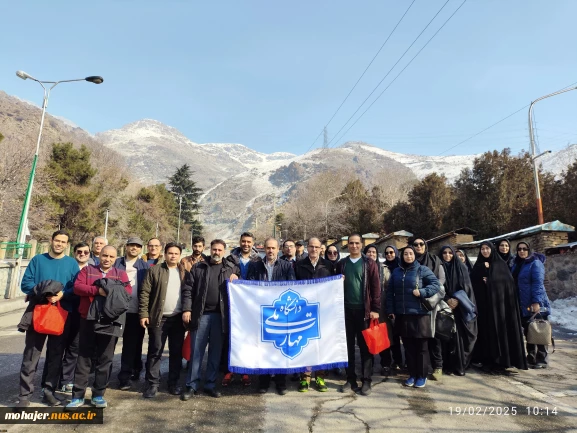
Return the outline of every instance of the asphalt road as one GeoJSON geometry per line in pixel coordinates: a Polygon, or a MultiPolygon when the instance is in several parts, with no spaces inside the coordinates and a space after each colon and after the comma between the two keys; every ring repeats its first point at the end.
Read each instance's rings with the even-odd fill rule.
{"type": "MultiPolygon", "coordinates": [[[[140,432],[303,432],[432,432],[577,432],[577,335],[559,330],[557,334],[557,351],[551,355],[550,369],[522,371],[510,376],[491,376],[472,369],[463,377],[448,376],[437,382],[430,381],[424,390],[402,387],[404,376],[382,377],[376,364],[373,379],[373,393],[370,397],[336,392],[341,379],[333,376],[327,382],[330,392],[322,393],[312,390],[304,394],[296,392],[296,382],[289,382],[289,392],[285,397],[270,393],[263,396],[256,394],[256,383],[246,389],[237,383],[224,390],[220,400],[202,395],[185,402],[166,393],[166,387],[162,385],[157,399],[147,401],[140,396],[145,383],[141,380],[134,391],[116,390],[121,341],[117,347],[112,381],[106,395],[110,407],[105,410],[104,425],[94,426],[63,425],[56,427],[35,425],[33,431],[140,432]]],[[[17,401],[19,371],[24,338],[15,329],[22,312],[0,315],[0,406],[11,406],[17,401]]],[[[31,431],[31,425],[1,426],[12,433],[31,431]]],[[[40,374],[37,375],[34,405],[41,406],[39,388],[40,374]]],[[[162,363],[163,385],[166,381],[167,359],[162,363]]]]}

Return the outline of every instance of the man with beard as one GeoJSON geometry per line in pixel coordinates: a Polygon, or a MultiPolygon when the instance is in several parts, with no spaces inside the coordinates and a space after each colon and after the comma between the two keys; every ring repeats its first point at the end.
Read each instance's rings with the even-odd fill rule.
{"type": "Polygon", "coordinates": [[[208,356],[204,387],[204,392],[213,398],[218,398],[222,395],[216,389],[216,379],[221,355],[223,334],[228,332],[228,296],[226,282],[237,279],[240,272],[239,268],[231,261],[223,260],[227,244],[222,239],[216,239],[211,242],[211,256],[209,262],[204,261],[197,264],[190,273],[186,274],[184,284],[182,288],[182,320],[191,332],[191,360],[187,374],[186,389],[181,395],[181,399],[186,401],[199,392],[199,388],[202,375],[201,371],[203,358],[208,344],[208,356]]]}
{"type": "MultiPolygon", "coordinates": [[[[267,238],[264,244],[266,254],[265,259],[253,263],[249,270],[247,280],[270,281],[284,281],[295,280],[295,276],[294,269],[290,261],[278,259],[279,244],[277,239],[273,238],[267,238]]],[[[276,374],[275,378],[277,393],[281,395],[285,395],[287,391],[286,378],[286,374],[276,374]]],[[[270,385],[271,378],[270,374],[259,375],[259,393],[267,393],[270,385]]]]}
{"type": "MultiPolygon", "coordinates": [[[[74,280],[79,270],[76,261],[64,253],[69,241],[69,236],[67,232],[60,230],[53,233],[49,253],[34,256],[25,271],[21,284],[21,289],[26,295],[31,307],[33,303],[56,303],[62,300],[62,306],[72,312],[78,304],[72,292],[74,280]],[[61,290],[56,293],[47,293],[43,296],[38,296],[34,288],[41,283],[50,280],[60,283],[61,290]]],[[[34,377],[45,342],[48,338],[44,371],[42,376],[43,402],[51,406],[61,405],[60,400],[55,397],[54,393],[57,388],[60,375],[60,368],[66,343],[67,331],[70,331],[70,321],[65,328],[65,332],[60,335],[53,335],[41,334],[35,331],[32,323],[32,313],[26,327],[23,323],[27,313],[18,327],[21,332],[26,332],[25,345],[20,373],[20,390],[18,407],[27,407],[34,390],[34,377]]]]}
{"type": "Polygon", "coordinates": [[[288,239],[283,242],[282,249],[283,254],[280,258],[283,260],[289,261],[293,266],[294,267],[296,263],[297,259],[296,258],[296,248],[295,243],[292,239],[288,239]]]}
{"type": "Polygon", "coordinates": [[[206,261],[210,258],[204,255],[203,252],[205,248],[205,239],[201,236],[196,236],[192,238],[192,255],[182,258],[181,263],[189,273],[193,267],[200,262],[206,261]]]}
{"type": "MultiPolygon", "coordinates": [[[[412,243],[415,253],[416,260],[422,265],[426,266],[432,271],[439,281],[440,285],[444,286],[446,278],[445,275],[444,268],[441,263],[441,259],[428,251],[428,246],[426,242],[423,238],[415,237],[412,243]]],[[[433,380],[438,381],[442,379],[443,366],[442,343],[438,338],[432,337],[428,342],[431,365],[433,370],[431,376],[433,380]]]]}

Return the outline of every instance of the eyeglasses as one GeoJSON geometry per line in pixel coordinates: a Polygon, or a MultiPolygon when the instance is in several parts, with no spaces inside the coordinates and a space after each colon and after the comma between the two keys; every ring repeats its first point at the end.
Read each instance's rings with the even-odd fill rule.
{"type": "Polygon", "coordinates": [[[516,249],[518,250],[516,251],[529,251],[529,250],[528,248],[521,247],[516,249]]]}
{"type": "Polygon", "coordinates": [[[77,250],[75,253],[75,254],[80,255],[88,255],[91,253],[88,251],[77,250]]]}
{"type": "Polygon", "coordinates": [[[416,242],[412,244],[414,245],[413,246],[417,247],[421,247],[425,245],[425,243],[423,242],[416,242]]]}
{"type": "Polygon", "coordinates": [[[390,252],[385,252],[385,255],[393,255],[396,253],[393,251],[388,251],[390,252]]]}

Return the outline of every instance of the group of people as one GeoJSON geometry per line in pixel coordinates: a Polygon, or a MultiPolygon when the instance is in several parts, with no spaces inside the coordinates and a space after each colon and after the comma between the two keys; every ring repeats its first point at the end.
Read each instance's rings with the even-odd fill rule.
{"type": "MultiPolygon", "coordinates": [[[[65,254],[69,241],[69,234],[59,229],[52,236],[49,252],[33,257],[26,270],[20,286],[29,303],[18,329],[26,334],[20,377],[19,407],[27,407],[34,391],[33,380],[44,345],[47,340],[46,359],[42,376],[43,402],[51,406],[64,404],[58,392],[72,392],[69,410],[82,406],[90,374],[94,371],[91,404],[96,407],[108,407],[104,395],[112,373],[112,363],[118,338],[122,337],[121,367],[118,374],[119,390],[130,390],[145,370],[145,398],[156,398],[160,383],[160,363],[167,340],[169,353],[168,392],[185,401],[202,392],[217,399],[221,394],[216,385],[219,370],[224,374],[221,386],[229,386],[236,377],[228,370],[229,333],[227,281],[236,280],[283,281],[316,279],[340,274],[344,276],[344,307],[348,364],[345,383],[339,388],[341,392],[354,391],[366,396],[371,393],[374,356],[370,354],[362,333],[374,318],[389,325],[391,346],[380,354],[381,374],[393,374],[406,366],[409,376],[405,386],[425,387],[431,369],[433,379],[439,380],[443,372],[462,376],[472,362],[487,370],[504,372],[508,367],[527,368],[528,363],[537,368],[547,367],[547,346],[523,346],[523,335],[533,314],[550,312],[544,285],[544,257],[532,251],[527,243],[518,243],[516,256],[511,255],[508,241],[501,242],[497,250],[493,244],[484,242],[474,267],[463,252],[450,246],[442,247],[438,256],[431,254],[424,239],[416,238],[400,251],[392,245],[385,247],[383,262],[375,245],[364,246],[359,233],[348,236],[348,256],[341,259],[339,249],[334,245],[325,246],[316,236],[305,242],[285,240],[281,246],[276,238],[265,239],[263,259],[254,247],[255,237],[249,232],[242,233],[238,246],[228,254],[225,240],[213,239],[205,256],[205,240],[198,236],[192,239],[192,255],[182,258],[182,245],[173,242],[164,245],[155,237],[147,242],[147,254],[142,254],[144,243],[139,237],[129,237],[122,258],[103,236],[95,238],[91,246],[84,242],[74,245],[72,258],[65,254]],[[48,335],[35,331],[33,324],[34,307],[41,304],[55,304],[69,312],[61,335],[48,335]],[[435,295],[455,320],[451,338],[438,338],[435,329],[435,309],[426,305],[435,295]],[[179,385],[184,343],[190,354],[184,389],[179,385]],[[359,386],[355,366],[356,347],[360,352],[361,373],[359,386]],[[148,349],[145,366],[142,362],[142,347],[148,329],[148,349]],[[207,358],[203,389],[200,388],[204,354],[207,358]]],[[[329,390],[324,380],[329,372],[309,370],[296,377],[299,392],[307,392],[313,384],[320,393],[329,390]]],[[[287,374],[258,375],[258,391],[265,394],[273,381],[278,395],[287,393],[287,374]]],[[[251,385],[251,376],[242,374],[240,381],[245,386],[251,385]]]]}

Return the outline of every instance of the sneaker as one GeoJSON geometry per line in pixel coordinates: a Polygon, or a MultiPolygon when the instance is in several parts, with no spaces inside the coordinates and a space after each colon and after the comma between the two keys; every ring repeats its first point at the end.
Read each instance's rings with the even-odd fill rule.
{"type": "Polygon", "coordinates": [[[24,398],[19,398],[19,400],[16,404],[15,407],[22,408],[28,407],[30,406],[30,402],[28,399],[24,398]]]}
{"type": "Polygon", "coordinates": [[[416,379],[413,377],[409,377],[403,384],[404,386],[409,387],[413,387],[415,384],[416,379]]]}
{"type": "Polygon", "coordinates": [[[317,377],[316,380],[316,387],[317,391],[322,392],[327,392],[328,390],[328,388],[323,378],[319,377],[317,377]]]}
{"type": "Polygon", "coordinates": [[[221,383],[223,387],[229,386],[232,383],[233,379],[233,373],[229,372],[225,374],[221,383]]]}
{"type": "Polygon", "coordinates": [[[345,384],[340,387],[340,392],[347,392],[352,391],[356,392],[358,389],[358,383],[355,381],[347,381],[345,384]]]}
{"type": "Polygon", "coordinates": [[[70,403],[67,404],[65,408],[68,409],[75,409],[80,407],[84,405],[84,399],[72,399],[70,403]]]}
{"type": "Polygon", "coordinates": [[[305,380],[301,380],[301,381],[298,387],[298,392],[308,392],[309,388],[309,382],[305,380]]]}
{"type": "Polygon", "coordinates": [[[105,399],[101,396],[97,397],[92,397],[91,402],[92,405],[97,408],[105,408],[107,407],[107,403],[105,399]]]}
{"type": "Polygon", "coordinates": [[[119,384],[119,389],[125,391],[130,390],[131,388],[131,382],[127,380],[128,381],[121,381],[119,384]]]}
{"type": "Polygon", "coordinates": [[[62,404],[61,400],[56,397],[52,392],[46,389],[45,389],[43,393],[43,397],[42,402],[50,406],[58,406],[62,404]]]}
{"type": "Polygon", "coordinates": [[[415,388],[424,388],[427,382],[427,378],[425,377],[423,378],[417,378],[414,385],[415,388]]]}
{"type": "Polygon", "coordinates": [[[73,384],[64,384],[66,385],[62,385],[60,389],[60,392],[65,393],[71,393],[73,389],[73,384]]]}
{"type": "Polygon", "coordinates": [[[244,386],[249,386],[251,385],[251,381],[250,376],[245,374],[244,376],[243,374],[241,381],[244,386]]]}
{"type": "Polygon", "coordinates": [[[432,380],[439,381],[442,379],[443,372],[442,369],[438,368],[436,370],[435,368],[433,372],[431,375],[432,380]]]}
{"type": "Polygon", "coordinates": [[[364,381],[362,384],[361,391],[361,395],[366,396],[370,395],[372,391],[371,386],[371,382],[369,381],[364,381]]]}
{"type": "Polygon", "coordinates": [[[540,362],[539,362],[535,364],[535,369],[546,369],[548,366],[548,364],[540,362]]]}

